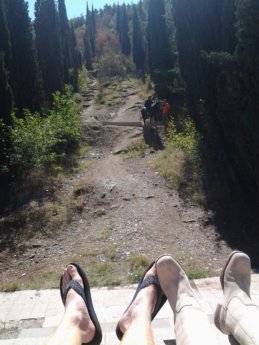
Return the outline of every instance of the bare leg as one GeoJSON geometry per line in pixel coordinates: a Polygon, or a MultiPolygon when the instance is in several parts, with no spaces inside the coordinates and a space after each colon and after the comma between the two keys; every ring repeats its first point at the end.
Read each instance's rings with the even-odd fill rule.
{"type": "MultiPolygon", "coordinates": [[[[119,322],[120,329],[124,334],[121,343],[123,345],[135,345],[136,343],[144,345],[154,345],[154,341],[153,334],[151,326],[151,315],[156,303],[157,294],[155,285],[150,285],[140,291],[136,299],[122,317],[119,322]]],[[[156,275],[156,269],[154,264],[151,269],[146,273],[145,278],[152,275],[156,275]]]]}
{"type": "MultiPolygon", "coordinates": [[[[84,301],[75,291],[71,289],[68,293],[66,298],[65,307],[65,312],[62,320],[60,324],[55,331],[51,337],[47,340],[46,345],[79,345],[90,342],[94,337],[95,333],[95,329],[94,325],[91,320],[84,301]]],[[[64,288],[68,283],[72,279],[76,281],[83,287],[83,282],[75,267],[71,265],[64,269],[63,278],[63,282],[64,288]]]]}

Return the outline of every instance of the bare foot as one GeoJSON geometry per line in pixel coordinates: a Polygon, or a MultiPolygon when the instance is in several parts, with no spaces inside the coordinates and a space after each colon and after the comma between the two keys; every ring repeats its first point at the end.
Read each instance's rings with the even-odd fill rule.
{"type": "MultiPolygon", "coordinates": [[[[67,320],[69,324],[72,324],[80,329],[82,333],[82,343],[87,343],[91,341],[94,337],[95,333],[95,327],[90,317],[85,303],[81,296],[76,293],[73,289],[70,289],[67,294],[66,298],[65,307],[65,316],[64,316],[67,320]]],[[[69,264],[64,270],[63,274],[62,285],[62,289],[64,290],[66,286],[69,282],[72,279],[77,282],[83,287],[83,282],[75,266],[69,264]]]]}
{"type": "MultiPolygon", "coordinates": [[[[124,334],[131,324],[133,320],[135,320],[140,317],[145,318],[149,318],[151,322],[151,316],[156,304],[157,298],[157,290],[156,286],[152,284],[147,287],[142,289],[138,294],[136,298],[127,311],[124,313],[119,322],[119,328],[124,334]]],[[[156,276],[156,268],[154,264],[151,268],[146,274],[144,278],[145,279],[150,276],[156,276]]]]}

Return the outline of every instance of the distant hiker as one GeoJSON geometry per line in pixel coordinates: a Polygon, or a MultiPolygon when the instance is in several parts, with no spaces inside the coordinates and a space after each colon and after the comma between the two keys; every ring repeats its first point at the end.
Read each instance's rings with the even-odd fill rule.
{"type": "Polygon", "coordinates": [[[152,96],[149,96],[147,100],[145,101],[144,106],[145,107],[147,111],[151,111],[150,110],[153,104],[152,96]]]}
{"type": "Polygon", "coordinates": [[[170,106],[166,99],[163,100],[162,111],[162,115],[163,123],[165,127],[166,130],[168,125],[169,119],[170,106]]]}

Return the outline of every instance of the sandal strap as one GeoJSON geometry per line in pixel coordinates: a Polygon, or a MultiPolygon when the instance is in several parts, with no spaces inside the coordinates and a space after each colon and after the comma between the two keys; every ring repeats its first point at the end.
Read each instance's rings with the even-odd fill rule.
{"type": "Polygon", "coordinates": [[[76,281],[72,279],[71,279],[63,291],[63,302],[65,305],[66,297],[70,289],[72,289],[78,294],[82,297],[86,305],[88,305],[87,302],[84,290],[80,284],[76,281]]]}
{"type": "Polygon", "coordinates": [[[140,285],[137,290],[139,292],[140,290],[145,288],[151,285],[159,286],[159,282],[157,277],[155,276],[150,276],[145,279],[144,279],[140,285]]]}

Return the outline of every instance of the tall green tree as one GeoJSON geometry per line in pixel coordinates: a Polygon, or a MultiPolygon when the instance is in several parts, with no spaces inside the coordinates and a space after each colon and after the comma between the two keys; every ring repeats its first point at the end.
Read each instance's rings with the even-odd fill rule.
{"type": "Polygon", "coordinates": [[[71,23],[71,28],[70,32],[71,36],[71,44],[72,64],[72,78],[71,82],[73,86],[74,91],[77,92],[78,90],[78,71],[81,67],[82,69],[82,55],[80,50],[78,49],[76,39],[74,27],[73,23],[71,23]]]}
{"type": "Polygon", "coordinates": [[[96,28],[95,17],[95,13],[92,6],[92,11],[89,10],[88,4],[87,3],[86,18],[86,25],[88,32],[90,41],[91,49],[91,54],[93,58],[95,55],[95,44],[96,28]]]}
{"type": "Polygon", "coordinates": [[[53,93],[58,90],[63,90],[64,86],[64,76],[63,59],[60,40],[58,20],[58,15],[54,0],[36,0],[35,7],[35,19],[34,23],[36,38],[36,44],[38,56],[43,78],[44,88],[48,101],[50,101],[53,93]]]}
{"type": "Polygon", "coordinates": [[[0,0],[0,52],[3,52],[5,57],[5,61],[7,65],[10,65],[11,56],[12,54],[10,36],[6,15],[6,11],[5,4],[4,0],[0,0]]]}
{"type": "Polygon", "coordinates": [[[121,51],[123,55],[129,56],[131,53],[131,43],[129,35],[129,22],[127,10],[125,3],[121,6],[117,6],[117,19],[116,24],[118,35],[119,33],[119,38],[121,47],[121,51]]]}
{"type": "Polygon", "coordinates": [[[133,60],[136,66],[136,69],[139,70],[144,71],[145,69],[145,54],[144,39],[143,24],[141,21],[140,16],[137,5],[134,5],[133,14],[133,31],[132,46],[132,50],[133,60]]]}
{"type": "Polygon", "coordinates": [[[149,67],[151,76],[154,82],[157,93],[161,96],[167,97],[169,92],[168,87],[172,78],[170,71],[172,72],[173,65],[172,42],[170,42],[168,28],[166,22],[166,17],[164,1],[150,0],[148,6],[148,17],[147,38],[148,42],[149,62],[149,67]]]}
{"type": "Polygon", "coordinates": [[[11,123],[11,114],[13,110],[13,93],[11,87],[9,83],[8,72],[6,68],[5,63],[4,53],[2,51],[0,54],[0,117],[6,125],[10,125],[11,123]]]}
{"type": "Polygon", "coordinates": [[[72,67],[72,51],[71,40],[70,25],[67,17],[67,13],[66,9],[65,2],[64,0],[58,0],[58,7],[59,23],[60,37],[61,47],[63,59],[63,70],[64,82],[67,84],[71,83],[70,82],[70,76],[69,71],[72,67]]]}
{"type": "Polygon", "coordinates": [[[23,108],[27,107],[33,110],[39,110],[44,102],[44,94],[42,86],[42,81],[39,68],[33,36],[31,21],[28,12],[28,4],[23,0],[5,0],[7,13],[7,18],[12,49],[12,56],[10,65],[8,66],[10,70],[10,83],[13,89],[15,106],[20,112],[23,108]]]}
{"type": "Polygon", "coordinates": [[[87,25],[85,25],[84,40],[84,61],[85,67],[89,70],[93,69],[92,68],[92,52],[91,41],[89,29],[87,25]]]}

